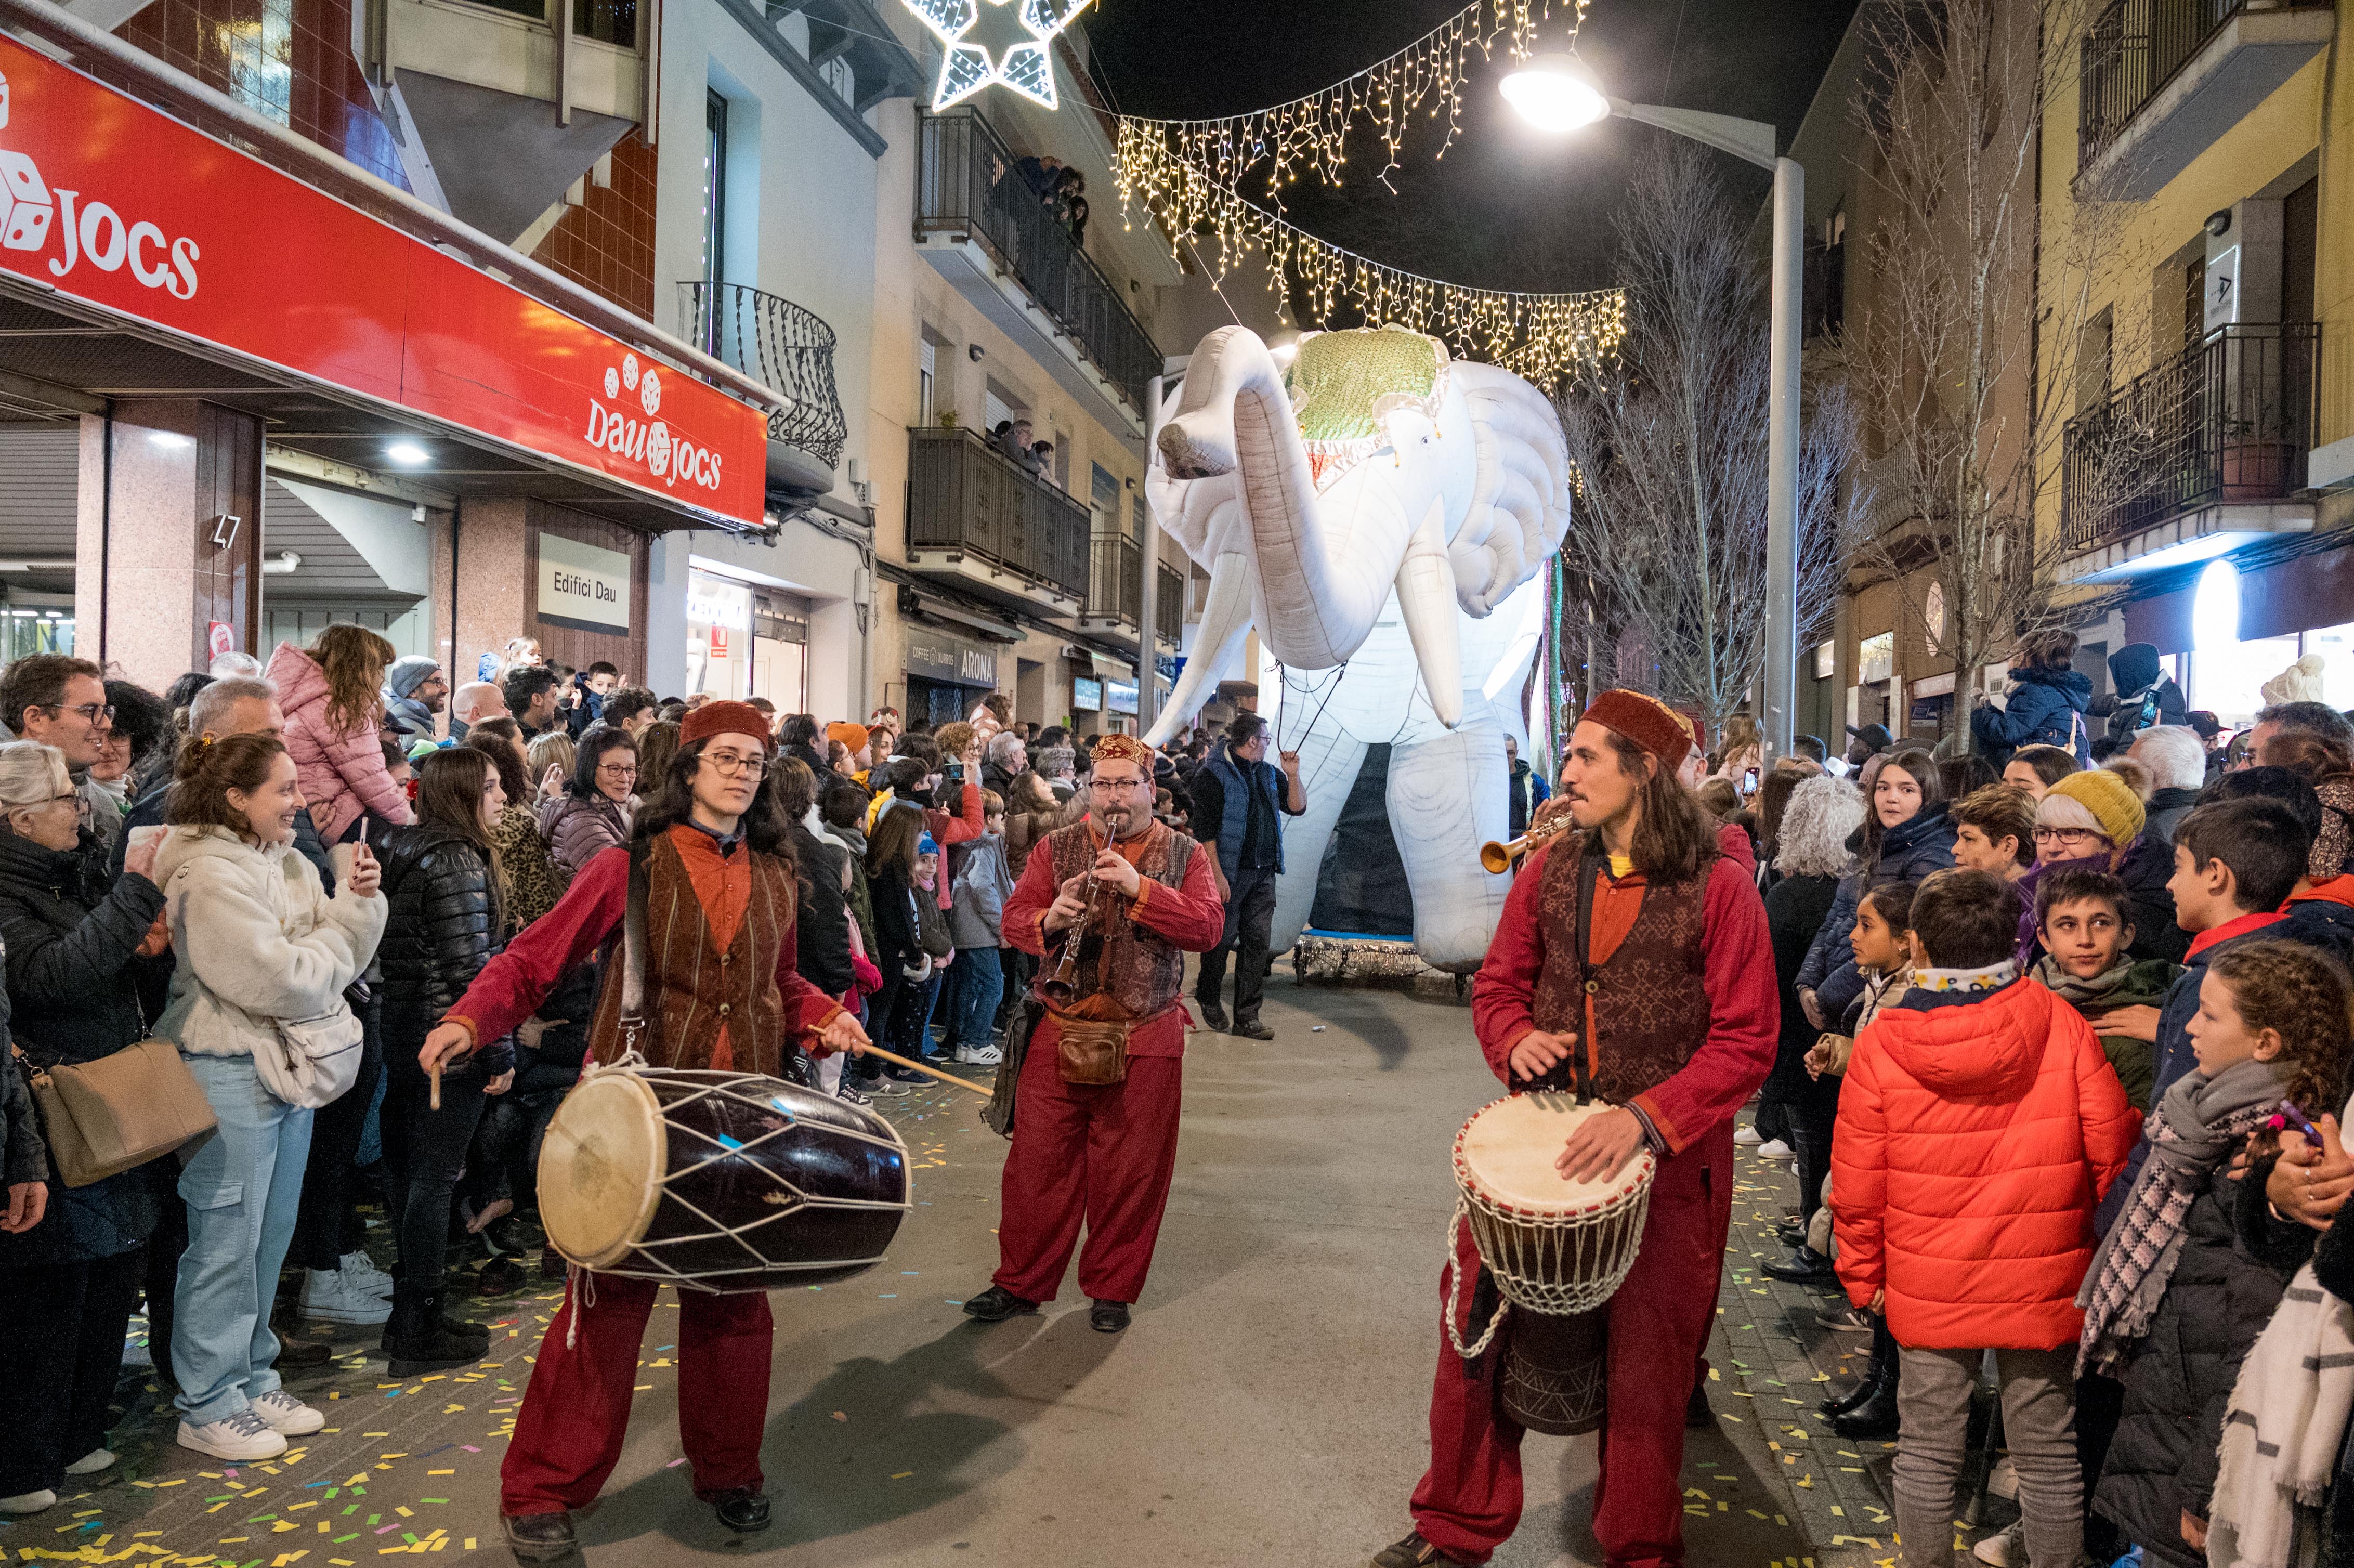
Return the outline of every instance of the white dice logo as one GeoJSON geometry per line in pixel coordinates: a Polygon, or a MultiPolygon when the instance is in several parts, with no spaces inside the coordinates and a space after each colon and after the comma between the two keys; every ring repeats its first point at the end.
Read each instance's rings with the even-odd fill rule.
{"type": "Polygon", "coordinates": [[[638,387],[640,404],[650,418],[658,412],[661,405],[661,387],[659,379],[654,370],[647,369],[640,377],[638,387]]]}
{"type": "MultiPolygon", "coordinates": [[[[0,150],[0,245],[17,250],[38,250],[44,243],[54,217],[53,199],[32,159],[19,152],[0,150]]],[[[0,76],[0,128],[8,124],[11,91],[5,77],[0,76]]]]}

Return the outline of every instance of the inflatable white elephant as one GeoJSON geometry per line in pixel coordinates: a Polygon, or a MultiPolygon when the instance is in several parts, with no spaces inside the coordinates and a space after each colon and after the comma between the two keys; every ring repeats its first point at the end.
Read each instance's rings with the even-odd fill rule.
{"type": "Polygon", "coordinates": [[[1522,731],[1517,702],[1543,621],[1542,564],[1559,548],[1569,523],[1568,456],[1556,410],[1528,381],[1490,366],[1452,361],[1438,340],[1392,328],[1308,334],[1287,371],[1252,331],[1234,325],[1209,334],[1190,358],[1178,409],[1159,432],[1147,493],[1161,524],[1212,577],[1193,652],[1150,738],[1161,744],[1226,671],[1256,623],[1267,656],[1284,667],[1279,705],[1262,700],[1286,747],[1299,750],[1310,810],[1288,825],[1272,945],[1287,948],[1306,923],[1325,845],[1371,744],[1391,745],[1387,808],[1414,902],[1416,947],[1426,963],[1461,972],[1479,964],[1510,885],[1479,867],[1479,845],[1507,835],[1506,734],[1522,731]]]}

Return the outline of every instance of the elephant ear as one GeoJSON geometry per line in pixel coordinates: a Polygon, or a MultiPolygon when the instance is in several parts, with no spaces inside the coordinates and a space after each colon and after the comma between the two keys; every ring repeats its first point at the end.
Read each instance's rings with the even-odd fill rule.
{"type": "Polygon", "coordinates": [[[1571,515],[1568,449],[1556,408],[1532,384],[1510,372],[1486,365],[1460,361],[1452,366],[1470,414],[1476,458],[1473,495],[1466,517],[1448,546],[1462,610],[1483,618],[1535,573],[1564,541],[1571,515]]]}

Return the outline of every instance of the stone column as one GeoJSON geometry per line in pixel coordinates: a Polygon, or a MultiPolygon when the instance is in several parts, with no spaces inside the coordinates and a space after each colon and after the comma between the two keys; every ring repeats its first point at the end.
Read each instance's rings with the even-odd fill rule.
{"type": "Polygon", "coordinates": [[[213,403],[179,400],[122,402],[113,416],[81,417],[76,588],[77,653],[119,668],[129,678],[158,691],[186,672],[207,668],[213,654],[213,628],[221,626],[228,649],[260,654],[260,557],[263,432],[260,418],[213,403]]]}

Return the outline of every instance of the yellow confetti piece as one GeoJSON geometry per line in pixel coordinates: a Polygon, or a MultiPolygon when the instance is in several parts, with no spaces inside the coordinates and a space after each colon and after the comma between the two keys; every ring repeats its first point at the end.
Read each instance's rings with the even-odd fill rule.
{"type": "Polygon", "coordinates": [[[909,1472],[901,1472],[893,1474],[890,1478],[894,1479],[907,1478],[915,1473],[911,1471],[909,1472]]]}

